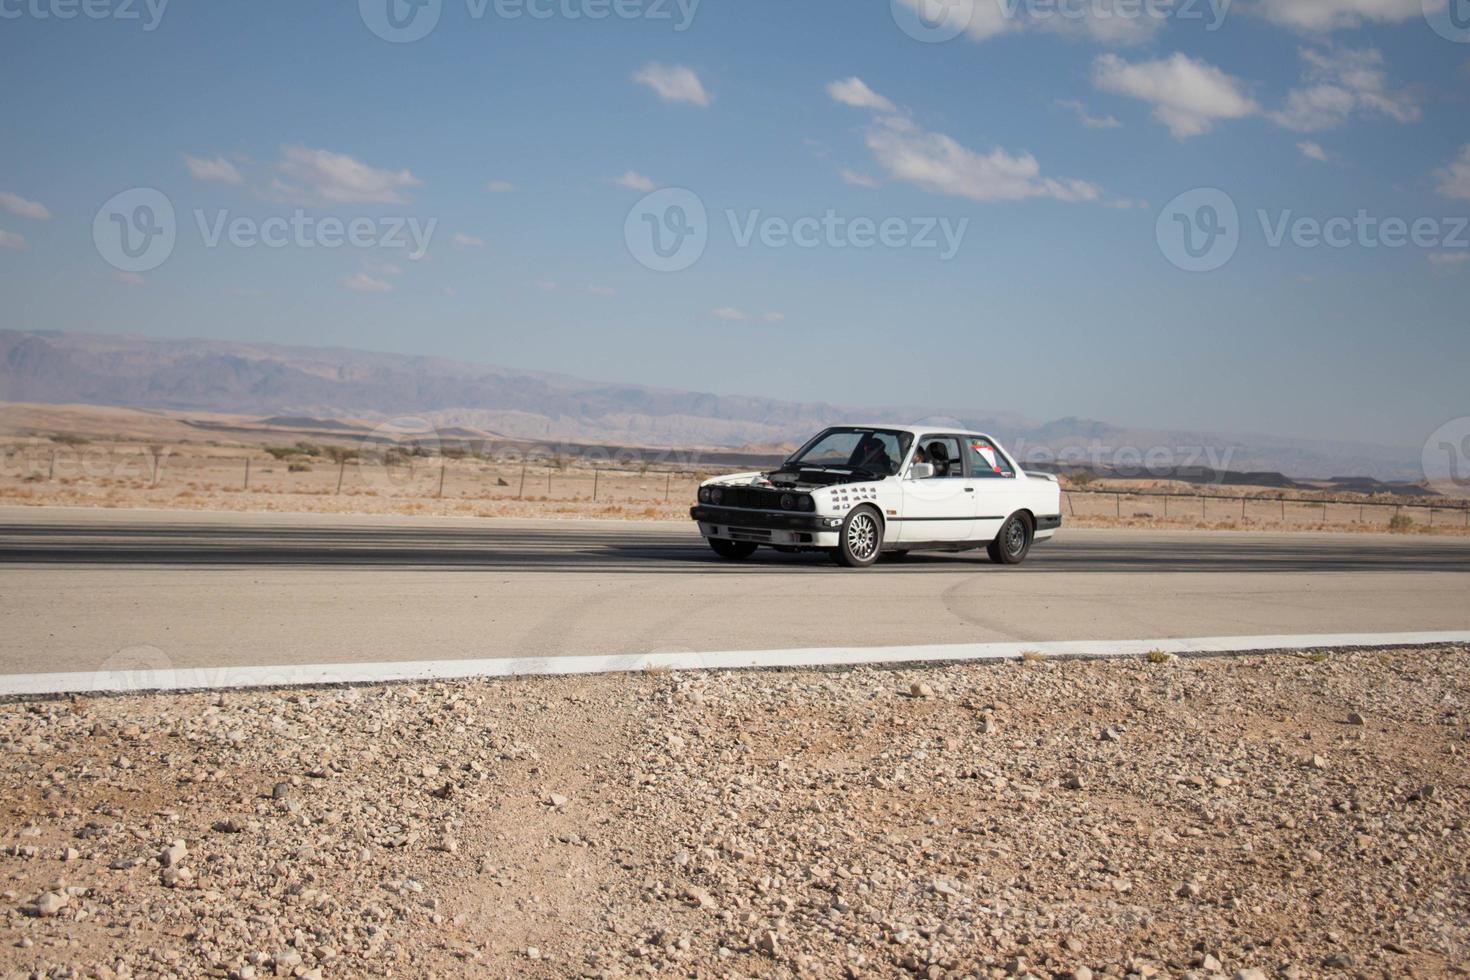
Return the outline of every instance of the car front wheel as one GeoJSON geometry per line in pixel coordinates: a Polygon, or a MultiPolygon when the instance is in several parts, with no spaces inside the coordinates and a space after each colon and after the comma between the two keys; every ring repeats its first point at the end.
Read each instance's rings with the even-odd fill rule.
{"type": "Polygon", "coordinates": [[[995,563],[1013,565],[1021,563],[1026,556],[1032,543],[1033,533],[1030,521],[1026,514],[1018,513],[1010,517],[1002,526],[997,536],[987,547],[987,552],[991,561],[995,563]]]}
{"type": "Polygon", "coordinates": [[[833,557],[838,563],[848,567],[860,568],[872,565],[878,558],[881,551],[883,538],[883,524],[876,511],[868,507],[858,507],[848,514],[841,527],[838,547],[833,552],[833,557]]]}
{"type": "Polygon", "coordinates": [[[716,554],[723,558],[731,560],[741,560],[749,557],[755,553],[757,547],[756,543],[715,538],[708,538],[709,545],[716,554]]]}

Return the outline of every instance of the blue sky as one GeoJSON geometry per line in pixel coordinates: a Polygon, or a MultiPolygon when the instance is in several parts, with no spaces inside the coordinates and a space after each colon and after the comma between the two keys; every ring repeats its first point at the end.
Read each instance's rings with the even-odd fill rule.
{"type": "Polygon", "coordinates": [[[1039,420],[1076,414],[1124,424],[1363,439],[1414,447],[1447,418],[1466,415],[1470,328],[1470,50],[1429,0],[1239,0],[1222,13],[1202,2],[1138,17],[1103,0],[1074,0],[1063,17],[1039,0],[961,0],[928,12],[959,35],[938,43],[910,37],[909,0],[880,3],[620,0],[634,16],[589,19],[599,0],[555,0],[538,19],[474,0],[428,0],[439,19],[422,39],[396,44],[374,34],[387,2],[172,4],[93,0],[89,18],[71,0],[0,0],[0,322],[5,327],[208,337],[423,353],[628,382],[796,399],[1015,411],[1039,420]],[[637,259],[642,199],[660,188],[687,189],[705,210],[705,248],[687,269],[655,272],[637,259]],[[139,272],[108,263],[106,203],[120,199],[124,224],[136,211],[135,187],[159,190],[174,211],[175,241],[163,262],[139,272]],[[292,217],[308,229],[277,247],[208,238],[222,219],[248,229],[292,217]],[[367,246],[323,247],[321,220],[368,221],[367,246]],[[780,233],[824,216],[841,229],[798,248],[780,233]],[[1213,239],[1201,221],[1224,215],[1198,188],[1222,190],[1237,216],[1213,239]],[[1337,247],[1315,242],[1310,222],[1356,222],[1337,247]],[[1189,228],[1209,270],[1185,271],[1176,237],[1189,228]],[[1421,223],[1420,243],[1383,245],[1391,220],[1421,223]],[[399,247],[399,224],[428,233],[423,256],[399,247]],[[863,222],[890,227],[890,243],[861,247],[863,222]],[[952,255],[925,242],[963,229],[952,255]]]}

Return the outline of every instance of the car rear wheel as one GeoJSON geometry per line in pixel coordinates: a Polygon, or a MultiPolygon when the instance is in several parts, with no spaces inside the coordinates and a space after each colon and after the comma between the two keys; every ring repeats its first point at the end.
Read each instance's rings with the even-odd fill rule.
{"type": "Polygon", "coordinates": [[[716,538],[708,538],[709,545],[716,554],[723,558],[731,560],[741,560],[749,557],[754,554],[758,547],[755,543],[716,538]]]}
{"type": "Polygon", "coordinates": [[[1033,530],[1029,517],[1023,513],[1018,513],[1011,516],[1002,526],[997,536],[987,547],[987,552],[991,561],[995,563],[1013,565],[1021,563],[1029,551],[1033,538],[1033,530]]]}
{"type": "Polygon", "coordinates": [[[847,567],[861,568],[870,566],[877,561],[882,548],[883,524],[876,511],[869,507],[858,507],[848,514],[841,527],[838,546],[833,552],[834,560],[847,567]]]}

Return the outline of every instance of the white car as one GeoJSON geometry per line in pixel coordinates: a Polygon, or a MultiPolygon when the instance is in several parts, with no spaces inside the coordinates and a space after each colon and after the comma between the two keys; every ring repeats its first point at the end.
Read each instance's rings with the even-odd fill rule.
{"type": "Polygon", "coordinates": [[[844,566],[867,567],[883,556],[899,557],[911,551],[960,551],[985,548],[992,562],[1020,564],[1034,542],[1050,539],[1061,524],[1060,487],[1054,475],[1024,471],[994,439],[984,434],[943,428],[890,425],[828,427],[774,470],[721,476],[702,483],[691,515],[714,551],[723,558],[743,560],[763,544],[784,551],[825,551],[844,566]]]}

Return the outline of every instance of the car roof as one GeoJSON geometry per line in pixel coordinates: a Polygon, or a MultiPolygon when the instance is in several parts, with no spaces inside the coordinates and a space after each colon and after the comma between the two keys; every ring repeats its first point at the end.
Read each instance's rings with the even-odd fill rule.
{"type": "Polygon", "coordinates": [[[916,436],[929,434],[975,436],[994,441],[990,435],[961,426],[948,426],[941,424],[936,424],[919,426],[907,424],[877,423],[843,423],[830,428],[882,429],[909,433],[916,436]]]}

